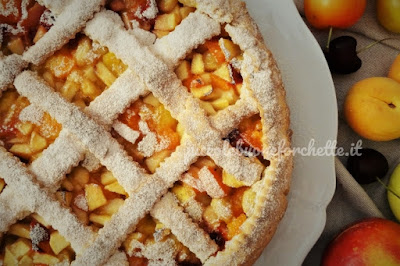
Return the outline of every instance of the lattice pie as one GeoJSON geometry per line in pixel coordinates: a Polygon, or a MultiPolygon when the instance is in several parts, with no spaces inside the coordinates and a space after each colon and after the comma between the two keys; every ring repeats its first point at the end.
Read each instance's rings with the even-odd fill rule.
{"type": "Polygon", "coordinates": [[[0,8],[0,265],[231,265],[249,264],[254,262],[271,239],[286,208],[293,157],[287,152],[290,147],[289,113],[279,71],[256,26],[249,16],[243,3],[235,0],[1,0],[0,8]]]}

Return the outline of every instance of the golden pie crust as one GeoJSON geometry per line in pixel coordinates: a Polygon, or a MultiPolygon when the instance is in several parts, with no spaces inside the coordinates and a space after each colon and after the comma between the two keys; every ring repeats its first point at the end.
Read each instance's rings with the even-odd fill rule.
{"type": "MultiPolygon", "coordinates": [[[[135,14],[135,20],[129,20],[120,1],[113,1],[114,6],[101,0],[40,0],[39,4],[54,13],[55,21],[41,36],[24,48],[21,54],[0,54],[0,94],[17,93],[25,100],[23,115],[28,121],[30,144],[13,149],[4,138],[0,143],[0,233],[6,238],[16,222],[31,223],[29,230],[41,233],[38,223],[56,238],[62,235],[69,244],[64,247],[70,250],[67,261],[75,265],[127,265],[142,262],[121,248],[147,219],[154,219],[158,233],[167,231],[173,237],[168,240],[145,245],[136,239],[129,244],[141,249],[141,255],[149,265],[172,265],[180,262],[174,260],[174,256],[195,257],[195,262],[207,265],[248,265],[254,263],[271,240],[286,210],[293,163],[289,111],[280,72],[256,25],[250,16],[243,2],[236,0],[179,0],[181,7],[187,7],[173,29],[169,30],[160,22],[156,1],[144,1],[147,9],[135,14]],[[234,59],[222,47],[230,74],[228,87],[237,91],[222,101],[205,91],[214,85],[213,80],[199,88],[189,88],[177,77],[184,75],[176,69],[193,63],[204,49],[204,43],[215,41],[217,35],[231,43],[242,52],[234,59]],[[205,211],[213,200],[232,195],[242,188],[255,193],[250,213],[241,205],[242,215],[233,218],[239,225],[234,233],[220,245],[211,236],[203,220],[205,211]],[[87,95],[78,93],[68,98],[65,89],[71,77],[64,74],[67,62],[52,75],[46,73],[55,58],[65,59],[66,47],[88,44],[95,52],[89,63],[85,62],[75,72],[90,75],[90,64],[96,64],[95,69],[98,78],[85,85],[87,95]],[[262,148],[260,160],[253,156],[245,156],[224,140],[242,121],[255,115],[259,115],[262,148]],[[139,122],[132,126],[124,123],[123,115],[136,109],[130,106],[138,101],[153,104],[158,115],[165,115],[154,125],[139,122]],[[74,205],[91,211],[113,199],[119,207],[104,219],[108,209],[90,214],[85,223],[74,209],[66,208],[66,192],[75,198],[74,205]],[[42,127],[29,127],[32,119],[46,116],[57,132],[50,140],[40,136],[42,127]],[[183,202],[179,189],[189,185],[199,195],[207,195],[204,206],[183,202]],[[86,194],[74,194],[74,188],[68,189],[70,176],[72,187],[77,170],[91,177],[83,186],[86,194]],[[162,146],[159,135],[168,127],[157,127],[157,123],[166,122],[171,129],[165,136],[171,140],[181,139],[162,146]],[[224,189],[227,182],[218,182],[217,173],[225,173],[236,180],[227,193],[224,189]],[[32,149],[32,142],[38,143],[33,156],[20,157],[22,148],[32,149]],[[103,198],[90,201],[89,197],[108,190],[103,198]],[[117,63],[119,69],[107,68],[107,59],[117,63]],[[161,249],[171,256],[165,259],[156,256],[161,249]],[[164,157],[160,163],[154,164],[156,154],[164,157]],[[194,94],[195,89],[204,90],[206,94],[194,94]],[[193,206],[201,208],[199,217],[193,206]]],[[[158,6],[172,14],[172,9],[158,6]]],[[[205,73],[202,82],[211,74],[205,73]]],[[[0,262],[6,258],[0,253],[0,262]]]]}

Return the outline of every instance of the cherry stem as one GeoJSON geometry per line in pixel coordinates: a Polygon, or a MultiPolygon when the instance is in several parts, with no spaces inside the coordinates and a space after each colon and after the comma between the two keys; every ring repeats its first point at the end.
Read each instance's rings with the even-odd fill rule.
{"type": "Polygon", "coordinates": [[[332,39],[333,27],[330,27],[329,32],[328,39],[326,47],[326,48],[329,52],[330,43],[331,39],[332,39]]]}
{"type": "Polygon", "coordinates": [[[378,177],[376,177],[377,181],[381,184],[390,192],[395,196],[400,199],[400,196],[390,188],[378,177]]]}
{"type": "Polygon", "coordinates": [[[358,54],[362,52],[371,48],[377,44],[381,43],[385,41],[394,39],[398,39],[400,38],[391,37],[389,38],[385,38],[374,42],[364,47],[357,51],[357,55],[358,54]]]}

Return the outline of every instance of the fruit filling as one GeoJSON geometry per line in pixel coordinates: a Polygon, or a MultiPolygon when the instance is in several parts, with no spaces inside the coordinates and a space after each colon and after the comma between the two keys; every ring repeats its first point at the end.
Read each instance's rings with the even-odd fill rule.
{"type": "Polygon", "coordinates": [[[61,125],[59,124],[47,114],[31,106],[28,100],[17,93],[15,89],[8,89],[0,96],[0,140],[5,148],[12,153],[20,158],[24,163],[30,163],[41,155],[42,151],[48,147],[57,137],[61,129],[61,125]]]}
{"type": "Polygon", "coordinates": [[[78,37],[71,41],[49,58],[39,67],[33,67],[46,82],[64,97],[67,101],[72,102],[81,107],[86,107],[98,96],[114,82],[118,76],[122,74],[127,68],[113,53],[109,52],[107,48],[103,47],[96,42],[91,41],[89,38],[83,35],[79,35],[78,37]]]}
{"type": "Polygon", "coordinates": [[[1,193],[4,189],[6,187],[6,183],[5,183],[4,179],[0,178],[0,195],[1,193]]]}
{"type": "Polygon", "coordinates": [[[246,186],[214,163],[214,161],[207,157],[202,157],[195,163],[190,168],[182,177],[181,181],[177,182],[171,190],[175,195],[180,203],[191,217],[195,221],[202,227],[219,246],[222,251],[225,247],[225,243],[241,232],[241,225],[245,222],[248,217],[252,215],[256,193],[250,188],[246,186]]]}
{"type": "Polygon", "coordinates": [[[0,9],[3,9],[0,13],[0,37],[1,51],[4,55],[15,54],[21,55],[24,51],[39,40],[51,28],[54,23],[55,19],[54,15],[49,10],[32,0],[24,1],[16,0],[14,1],[0,1],[0,9]]]}
{"type": "Polygon", "coordinates": [[[33,214],[11,226],[8,231],[0,240],[0,261],[3,261],[4,265],[54,265],[60,263],[66,263],[68,264],[75,259],[75,253],[71,247],[69,242],[57,231],[44,221],[42,217],[36,214],[33,214]]]}
{"type": "Polygon", "coordinates": [[[231,145],[240,151],[244,155],[247,157],[256,157],[265,167],[269,166],[270,162],[264,159],[262,155],[263,144],[262,143],[262,134],[263,136],[261,117],[258,115],[253,115],[252,117],[246,118],[239,124],[238,128],[234,129],[224,140],[229,141],[231,145]]]}
{"type": "Polygon", "coordinates": [[[110,220],[112,215],[117,212],[124,202],[128,195],[123,188],[117,181],[111,172],[104,167],[101,168],[95,171],[90,172],[85,168],[80,166],[73,169],[71,173],[67,175],[66,179],[62,182],[61,187],[56,193],[56,198],[66,207],[70,208],[77,217],[83,224],[91,226],[96,231],[104,226],[105,223],[110,220]]]}
{"type": "Polygon", "coordinates": [[[127,29],[131,29],[137,26],[145,30],[150,31],[155,34],[157,38],[161,38],[167,35],[172,31],[191,13],[195,11],[196,2],[192,0],[112,0],[108,2],[107,7],[112,10],[119,13],[127,29]]]}
{"type": "Polygon", "coordinates": [[[199,99],[202,106],[206,111],[208,115],[213,115],[217,112],[226,108],[231,105],[235,104],[239,98],[243,80],[237,68],[243,54],[239,47],[230,40],[228,36],[223,37],[218,37],[207,41],[187,56],[185,60],[179,65],[175,71],[178,77],[186,88],[193,94],[193,96],[199,99]]]}
{"type": "Polygon", "coordinates": [[[170,229],[166,228],[161,222],[147,214],[137,225],[135,232],[129,234],[127,238],[123,243],[121,249],[127,254],[130,265],[147,265],[149,261],[146,257],[158,260],[159,265],[169,265],[174,262],[164,260],[168,258],[172,259],[180,265],[201,265],[200,261],[190,250],[177,240],[177,238],[171,233],[170,229]]]}
{"type": "Polygon", "coordinates": [[[180,143],[181,136],[178,132],[182,132],[181,126],[178,123],[158,100],[150,93],[147,97],[142,97],[132,104],[119,118],[119,126],[114,126],[113,134],[117,139],[125,148],[129,155],[150,173],[154,173],[159,166],[176,148],[180,143]]]}

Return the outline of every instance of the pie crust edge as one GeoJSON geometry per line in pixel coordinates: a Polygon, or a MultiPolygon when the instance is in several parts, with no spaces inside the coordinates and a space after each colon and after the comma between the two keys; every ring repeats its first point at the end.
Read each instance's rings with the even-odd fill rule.
{"type": "MultiPolygon", "coordinates": [[[[262,182],[256,200],[254,213],[243,225],[241,234],[227,243],[225,250],[218,252],[216,256],[209,258],[206,264],[215,265],[225,264],[238,265],[250,265],[254,264],[272,239],[286,211],[288,203],[287,196],[289,192],[293,166],[293,154],[291,152],[280,154],[271,160],[271,165],[267,167],[263,174],[262,182]]],[[[283,147],[290,149],[291,145],[290,112],[286,102],[286,92],[283,83],[281,74],[276,61],[268,48],[258,27],[250,15],[244,2],[242,2],[234,11],[234,19],[232,23],[244,28],[248,33],[256,38],[256,43],[252,48],[258,53],[266,55],[270,62],[259,62],[271,71],[269,80],[278,98],[273,110],[278,110],[279,117],[272,116],[266,117],[264,113],[272,110],[268,109],[265,109],[260,102],[268,100],[260,94],[256,95],[257,104],[260,111],[263,124],[263,144],[270,143],[277,143],[282,140],[287,141],[283,147]],[[274,127],[269,129],[270,133],[266,133],[265,123],[273,123],[274,127]]],[[[268,157],[265,150],[263,155],[268,157]]],[[[249,48],[243,49],[245,53],[249,48]]],[[[231,3],[236,2],[235,0],[231,0],[231,3]]],[[[246,80],[250,79],[243,77],[246,80]]]]}

